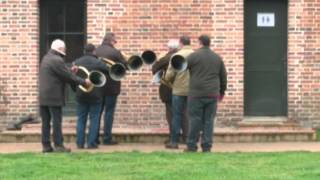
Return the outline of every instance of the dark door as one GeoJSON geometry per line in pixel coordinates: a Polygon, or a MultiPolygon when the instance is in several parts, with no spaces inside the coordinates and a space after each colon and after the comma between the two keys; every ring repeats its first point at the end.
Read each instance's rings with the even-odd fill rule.
{"type": "MultiPolygon", "coordinates": [[[[83,52],[83,48],[86,41],[86,4],[85,0],[40,0],[40,57],[42,58],[44,55],[50,48],[51,43],[53,40],[58,38],[64,40],[66,44],[66,53],[65,62],[69,65],[77,58],[81,56],[83,52]]],[[[75,115],[75,98],[73,92],[68,85],[67,94],[67,101],[66,108],[64,108],[64,115],[75,115]]]]}
{"type": "Polygon", "coordinates": [[[245,0],[245,14],[244,18],[245,28],[245,79],[245,116],[287,116],[287,11],[287,0],[245,0]]]}

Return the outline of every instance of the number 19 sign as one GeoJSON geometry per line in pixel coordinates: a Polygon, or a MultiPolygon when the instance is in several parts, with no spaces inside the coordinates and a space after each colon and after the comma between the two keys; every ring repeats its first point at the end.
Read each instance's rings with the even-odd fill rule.
{"type": "Polygon", "coordinates": [[[260,27],[274,27],[275,25],[275,14],[273,13],[257,13],[257,26],[260,27]]]}

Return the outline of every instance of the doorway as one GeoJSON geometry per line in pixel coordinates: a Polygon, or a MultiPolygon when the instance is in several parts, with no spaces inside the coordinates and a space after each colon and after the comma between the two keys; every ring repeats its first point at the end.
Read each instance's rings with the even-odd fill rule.
{"type": "Polygon", "coordinates": [[[245,0],[244,29],[244,48],[245,63],[244,86],[244,102],[245,106],[244,111],[245,116],[287,116],[287,47],[288,7],[288,0],[245,0]]]}
{"type": "MultiPolygon", "coordinates": [[[[46,54],[50,47],[52,41],[58,38],[62,40],[66,43],[66,55],[65,60],[67,64],[71,66],[71,63],[77,58],[83,55],[83,49],[86,42],[86,0],[39,0],[40,12],[40,60],[46,54]]],[[[75,94],[68,85],[67,91],[67,95],[66,108],[64,108],[64,115],[75,115],[75,94]]]]}

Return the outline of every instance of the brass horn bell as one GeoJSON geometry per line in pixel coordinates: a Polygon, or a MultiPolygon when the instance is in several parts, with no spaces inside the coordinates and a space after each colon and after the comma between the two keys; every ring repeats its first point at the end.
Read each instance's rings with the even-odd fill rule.
{"type": "MultiPolygon", "coordinates": [[[[129,70],[134,71],[134,70],[138,70],[142,67],[143,63],[143,59],[138,55],[133,55],[128,58],[126,58],[128,63],[128,66],[129,70]]],[[[126,55],[125,57],[127,57],[126,55]]]]}
{"type": "Polygon", "coordinates": [[[79,87],[83,92],[87,92],[87,93],[92,91],[94,87],[100,87],[104,86],[106,82],[106,78],[104,74],[103,73],[99,71],[95,71],[95,70],[89,72],[86,68],[82,66],[78,66],[77,76],[79,76],[83,78],[84,79],[89,79],[91,81],[92,85],[88,87],[87,88],[81,85],[79,85],[79,87]]]}
{"type": "Polygon", "coordinates": [[[143,64],[148,64],[146,65],[153,64],[156,60],[157,56],[156,55],[153,51],[149,50],[145,50],[145,51],[141,53],[141,57],[140,55],[135,55],[129,56],[125,54],[122,55],[127,59],[128,65],[129,70],[137,70],[141,68],[143,64]]]}
{"type": "Polygon", "coordinates": [[[152,64],[156,61],[157,57],[154,51],[150,50],[145,50],[141,55],[141,57],[144,63],[148,65],[152,64]]]}
{"type": "Polygon", "coordinates": [[[187,69],[188,64],[184,56],[177,53],[173,55],[172,55],[170,60],[171,64],[171,65],[175,71],[180,72],[181,72],[187,69]]]}
{"type": "Polygon", "coordinates": [[[108,67],[109,71],[109,75],[112,79],[116,81],[120,81],[121,79],[125,77],[126,73],[126,69],[125,65],[121,64],[122,63],[117,63],[111,60],[106,58],[101,58],[100,56],[100,58],[108,67]]]}

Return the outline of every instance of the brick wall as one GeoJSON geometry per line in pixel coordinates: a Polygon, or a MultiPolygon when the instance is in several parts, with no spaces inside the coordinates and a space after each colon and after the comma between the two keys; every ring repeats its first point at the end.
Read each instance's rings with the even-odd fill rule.
{"type": "Polygon", "coordinates": [[[26,0],[22,1],[12,0],[0,0],[0,37],[1,35],[0,44],[0,130],[9,121],[13,121],[24,115],[37,113],[37,86],[38,54],[38,7],[37,0],[26,0]]]}
{"type": "Polygon", "coordinates": [[[289,28],[288,51],[288,96],[289,94],[288,110],[289,118],[300,121],[302,125],[309,126],[320,127],[320,0],[293,0],[289,2],[289,28]]]}
{"type": "MultiPolygon", "coordinates": [[[[125,0],[121,1],[117,0],[88,0],[88,41],[97,45],[101,43],[105,31],[114,31],[118,37],[118,48],[128,54],[139,52],[139,53],[148,48],[154,50],[158,55],[165,52],[168,39],[177,38],[182,35],[189,35],[192,39],[192,47],[197,48],[196,40],[199,35],[203,33],[209,34],[213,37],[212,48],[222,56],[226,64],[229,75],[229,89],[224,103],[220,104],[219,111],[219,124],[228,125],[240,120],[243,112],[243,25],[243,1],[229,0],[224,1],[216,0],[211,1],[205,0],[167,0],[163,1],[159,0],[125,0]]],[[[130,73],[123,82],[122,93],[119,100],[118,109],[116,113],[116,122],[118,126],[132,126],[130,125],[161,127],[166,126],[164,112],[164,107],[158,97],[158,87],[149,83],[152,77],[150,67],[144,65],[143,69],[137,72],[130,73]]]]}
{"type": "MultiPolygon", "coordinates": [[[[243,0],[108,0],[88,0],[87,15],[88,19],[87,23],[88,41],[97,45],[101,43],[105,31],[112,31],[116,33],[119,39],[118,48],[127,54],[140,53],[146,49],[152,49],[159,55],[166,51],[166,43],[168,39],[177,38],[181,35],[189,35],[192,39],[192,47],[197,48],[196,39],[200,34],[205,33],[212,36],[212,48],[223,57],[228,70],[229,80],[228,90],[224,102],[219,104],[218,119],[218,124],[222,126],[234,125],[243,118],[243,47],[243,0]]],[[[13,0],[0,0],[0,128],[9,121],[13,121],[24,115],[37,113],[37,97],[38,41],[39,37],[38,20],[38,1],[34,0],[17,1],[13,0]]],[[[289,0],[288,63],[288,115],[290,119],[297,120],[306,125],[320,126],[320,12],[320,0],[289,0]]],[[[149,66],[144,66],[140,71],[129,73],[123,83],[122,90],[116,114],[116,126],[165,127],[164,108],[158,97],[158,87],[150,82],[152,77],[149,66]]]]}

